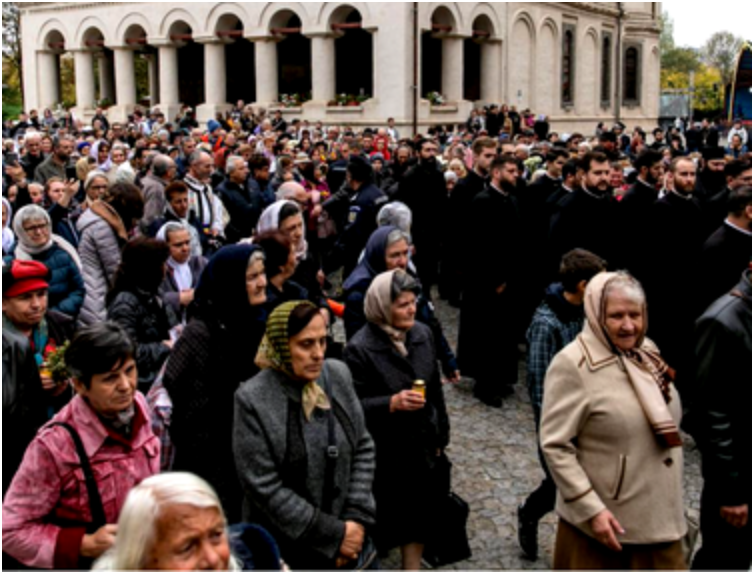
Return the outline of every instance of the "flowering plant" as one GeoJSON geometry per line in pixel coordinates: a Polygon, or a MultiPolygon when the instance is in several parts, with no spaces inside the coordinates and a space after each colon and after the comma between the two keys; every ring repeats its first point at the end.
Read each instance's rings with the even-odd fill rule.
{"type": "Polygon", "coordinates": [[[446,99],[441,93],[434,91],[436,92],[431,92],[427,94],[426,99],[433,105],[443,105],[446,103],[446,99]]]}

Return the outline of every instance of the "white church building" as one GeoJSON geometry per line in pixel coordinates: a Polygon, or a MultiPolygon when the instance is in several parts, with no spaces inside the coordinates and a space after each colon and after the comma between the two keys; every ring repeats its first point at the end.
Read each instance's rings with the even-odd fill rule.
{"type": "Polygon", "coordinates": [[[170,118],[185,104],[196,108],[199,119],[205,121],[240,100],[270,109],[280,107],[283,95],[302,103],[284,110],[287,116],[358,126],[382,124],[390,117],[403,126],[463,123],[474,106],[503,103],[549,116],[555,130],[591,132],[597,123],[621,121],[629,125],[655,126],[659,112],[660,86],[659,24],[660,2],[272,2],[23,2],[22,6],[23,72],[26,108],[41,110],[59,104],[61,58],[75,58],[76,114],[88,117],[100,102],[109,102],[111,117],[123,119],[138,105],[159,106],[170,118]],[[138,57],[148,64],[148,93],[138,93],[135,68],[138,57]]]}

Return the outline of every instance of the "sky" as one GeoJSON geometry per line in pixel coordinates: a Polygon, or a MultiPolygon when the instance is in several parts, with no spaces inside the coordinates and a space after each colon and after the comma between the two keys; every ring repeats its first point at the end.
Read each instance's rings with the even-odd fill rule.
{"type": "Polygon", "coordinates": [[[714,4],[708,1],[691,0],[671,0],[662,2],[662,9],[668,13],[674,22],[674,34],[676,45],[701,48],[714,33],[720,31],[729,31],[746,40],[752,40],[751,22],[746,15],[748,11],[744,2],[718,1],[714,4]]]}

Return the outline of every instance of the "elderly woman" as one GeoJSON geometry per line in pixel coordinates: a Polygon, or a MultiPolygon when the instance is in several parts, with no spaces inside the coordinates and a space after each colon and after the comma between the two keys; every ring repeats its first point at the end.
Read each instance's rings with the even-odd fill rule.
{"type": "Polygon", "coordinates": [[[432,334],[428,327],[416,321],[417,299],[421,292],[419,283],[401,269],[379,275],[373,282],[366,297],[366,314],[369,322],[347,345],[344,358],[354,377],[357,392],[364,408],[368,428],[376,443],[378,468],[374,488],[379,513],[377,543],[383,551],[401,546],[404,570],[420,570],[423,550],[434,514],[432,508],[437,499],[432,493],[440,487],[433,486],[445,461],[443,451],[449,444],[450,430],[432,334]],[[419,380],[425,381],[426,394],[414,392],[414,383],[419,380]],[[409,487],[405,479],[407,475],[421,486],[409,487]]]}
{"type": "Polygon", "coordinates": [[[258,246],[241,245],[223,248],[213,257],[202,275],[191,310],[192,318],[174,349],[166,368],[164,385],[174,405],[170,433],[176,451],[174,470],[194,473],[207,480],[219,493],[230,522],[239,522],[242,495],[236,474],[231,443],[233,428],[233,396],[240,385],[259,372],[253,358],[264,335],[267,315],[264,309],[267,282],[265,274],[264,254],[258,246]]]}
{"type": "Polygon", "coordinates": [[[561,517],[554,560],[556,569],[686,569],[681,541],[687,532],[683,498],[683,452],[679,429],[682,412],[680,398],[672,382],[673,373],[662,359],[653,343],[646,339],[647,320],[645,295],[639,283],[626,273],[607,273],[596,276],[587,287],[585,303],[587,322],[582,333],[554,359],[546,379],[541,429],[542,448],[558,490],[557,512],[561,517]]]}
{"type": "Polygon", "coordinates": [[[367,430],[350,373],[342,363],[324,360],[326,348],[326,325],[319,309],[309,302],[289,302],[276,309],[269,319],[266,336],[256,362],[265,370],[240,388],[236,396],[234,443],[236,463],[245,495],[244,517],[266,527],[279,542],[284,560],[294,569],[366,568],[377,557],[365,531],[376,522],[372,486],[375,467],[374,444],[367,430]]]}
{"type": "Polygon", "coordinates": [[[51,272],[51,279],[49,283],[49,308],[76,319],[83,306],[86,292],[80,269],[81,262],[75,249],[66,241],[52,233],[52,223],[47,211],[37,205],[29,205],[20,210],[13,221],[13,225],[18,241],[13,252],[3,261],[8,265],[13,259],[42,262],[51,272]]]}
{"type": "Polygon", "coordinates": [[[237,536],[228,530],[228,524],[217,494],[206,481],[188,473],[169,473],[151,477],[132,489],[127,498],[118,523],[118,534],[113,547],[95,563],[93,570],[280,570],[280,559],[276,545],[266,532],[257,528],[246,528],[244,536],[253,535],[252,547],[245,544],[246,538],[237,536]]]}
{"type": "Polygon", "coordinates": [[[94,202],[103,198],[106,194],[110,186],[106,173],[96,170],[89,172],[84,182],[85,208],[89,208],[94,202]]]}
{"type": "Polygon", "coordinates": [[[77,224],[80,235],[79,253],[81,258],[84,281],[86,286],[86,297],[79,321],[81,325],[90,325],[106,319],[106,299],[121,261],[121,251],[127,242],[131,233],[143,215],[144,202],[140,190],[132,185],[116,185],[106,191],[103,198],[92,203],[90,208],[82,215],[77,224]]]}
{"type": "Polygon", "coordinates": [[[136,361],[139,373],[139,389],[146,395],[168,357],[173,345],[170,335],[170,329],[177,324],[177,316],[169,317],[159,292],[160,287],[165,279],[165,268],[170,251],[166,243],[153,239],[140,237],[129,242],[123,250],[121,263],[114,279],[114,285],[108,295],[108,319],[120,325],[126,330],[137,345],[136,361]]]}
{"type": "Polygon", "coordinates": [[[181,323],[186,323],[187,310],[194,300],[195,291],[198,286],[200,277],[207,264],[206,258],[192,255],[192,239],[191,228],[186,222],[169,222],[164,225],[157,234],[157,239],[166,242],[170,250],[170,256],[167,262],[168,266],[165,278],[160,289],[160,293],[166,305],[181,323]]]}
{"type": "Polygon", "coordinates": [[[13,216],[13,211],[10,202],[3,196],[2,201],[2,252],[4,257],[11,252],[15,244],[15,236],[11,227],[11,224],[13,216]]]}
{"type": "Polygon", "coordinates": [[[149,412],[145,399],[136,390],[138,373],[135,360],[136,348],[126,332],[116,325],[105,323],[78,332],[64,356],[78,395],[42,429],[31,444],[4,500],[2,517],[3,551],[24,566],[39,569],[84,569],[113,545],[117,531],[116,523],[128,493],[133,487],[159,471],[160,446],[151,429],[149,412]]]}
{"type": "MultiPolygon", "coordinates": [[[[406,233],[394,226],[386,226],[378,229],[370,238],[364,256],[357,267],[343,285],[346,300],[344,318],[347,337],[351,340],[368,322],[365,312],[365,300],[367,293],[375,278],[383,272],[401,269],[413,275],[410,266],[410,239],[406,233]]],[[[460,375],[455,355],[449,345],[431,304],[424,296],[420,295],[417,301],[417,320],[431,328],[436,347],[436,352],[443,367],[443,373],[454,382],[460,381],[460,375]]]]}

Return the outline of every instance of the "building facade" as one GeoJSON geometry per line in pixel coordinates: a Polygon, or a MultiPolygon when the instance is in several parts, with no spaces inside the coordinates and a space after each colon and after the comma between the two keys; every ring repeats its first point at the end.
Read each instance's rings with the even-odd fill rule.
{"type": "Polygon", "coordinates": [[[401,126],[464,123],[473,106],[502,102],[549,116],[554,129],[591,131],[599,121],[651,127],[657,123],[660,96],[659,3],[551,2],[446,3],[442,2],[276,2],[272,3],[156,2],[47,2],[22,4],[25,103],[28,110],[52,107],[60,103],[60,58],[75,58],[76,114],[86,118],[99,102],[111,103],[110,116],[122,120],[139,104],[157,105],[171,118],[184,104],[196,107],[199,120],[208,120],[238,100],[270,108],[281,107],[281,99],[288,101],[287,116],[358,126],[381,124],[390,116],[401,126]],[[147,61],[148,93],[137,93],[136,57],[147,61]]]}

